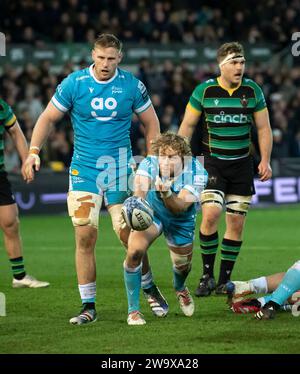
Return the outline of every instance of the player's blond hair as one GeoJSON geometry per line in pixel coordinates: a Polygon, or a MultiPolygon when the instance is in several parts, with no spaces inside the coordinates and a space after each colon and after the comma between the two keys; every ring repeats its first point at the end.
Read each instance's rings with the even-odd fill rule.
{"type": "Polygon", "coordinates": [[[243,47],[240,43],[236,42],[228,42],[230,43],[225,43],[219,47],[219,48],[217,52],[217,60],[219,64],[228,54],[234,53],[238,55],[244,56],[244,51],[243,47]]]}
{"type": "Polygon", "coordinates": [[[110,48],[110,47],[114,48],[119,52],[123,51],[122,50],[122,43],[115,35],[111,34],[110,34],[105,33],[98,35],[94,43],[94,49],[99,48],[110,48]]]}
{"type": "Polygon", "coordinates": [[[163,151],[164,150],[170,148],[175,151],[181,157],[187,156],[191,156],[192,154],[191,148],[187,139],[186,138],[171,132],[167,132],[160,135],[154,140],[151,143],[151,147],[154,154],[158,156],[159,154],[159,150],[163,151]]]}

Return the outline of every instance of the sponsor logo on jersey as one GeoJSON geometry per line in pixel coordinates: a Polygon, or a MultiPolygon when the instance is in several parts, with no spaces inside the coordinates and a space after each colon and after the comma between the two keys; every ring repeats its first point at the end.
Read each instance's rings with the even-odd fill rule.
{"type": "Polygon", "coordinates": [[[79,171],[76,169],[72,169],[71,172],[71,174],[75,176],[79,175],[79,171]]]}
{"type": "Polygon", "coordinates": [[[82,177],[74,176],[72,179],[72,183],[75,184],[80,183],[84,183],[85,182],[84,179],[80,178],[82,177]]]}
{"type": "Polygon", "coordinates": [[[210,176],[208,179],[209,183],[212,184],[216,184],[217,182],[217,176],[210,176]]]}
{"type": "Polygon", "coordinates": [[[122,93],[123,91],[122,87],[112,86],[112,94],[118,93],[122,93]]]}
{"type": "Polygon", "coordinates": [[[224,110],[223,112],[222,110],[219,115],[215,115],[213,118],[213,122],[218,123],[246,123],[250,122],[247,115],[241,114],[231,115],[233,114],[225,114],[224,110]]]}
{"type": "Polygon", "coordinates": [[[93,117],[100,121],[107,121],[117,116],[117,111],[115,110],[117,106],[117,101],[114,97],[109,97],[104,100],[104,98],[94,98],[91,102],[91,104],[92,108],[99,111],[108,110],[112,111],[112,113],[108,116],[104,116],[98,115],[101,113],[96,113],[96,111],[92,111],[91,114],[93,117]]]}

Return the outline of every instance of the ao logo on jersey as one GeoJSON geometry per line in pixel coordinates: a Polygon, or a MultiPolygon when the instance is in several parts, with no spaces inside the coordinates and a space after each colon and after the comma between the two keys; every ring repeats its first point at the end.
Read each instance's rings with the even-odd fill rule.
{"type": "Polygon", "coordinates": [[[103,98],[95,98],[91,101],[91,105],[93,109],[99,111],[108,110],[112,111],[110,116],[100,116],[94,111],[91,112],[91,115],[95,118],[100,121],[105,121],[110,120],[115,117],[117,116],[117,111],[113,110],[117,108],[117,102],[115,98],[111,97],[109,97],[105,99],[103,98]]]}

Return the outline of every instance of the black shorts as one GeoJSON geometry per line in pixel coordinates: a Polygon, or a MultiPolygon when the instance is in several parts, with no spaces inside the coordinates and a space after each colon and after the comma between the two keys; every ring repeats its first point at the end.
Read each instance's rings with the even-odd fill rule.
{"type": "Polygon", "coordinates": [[[0,206],[15,204],[15,200],[11,189],[11,185],[7,177],[7,173],[5,172],[0,172],[0,206]]]}
{"type": "Polygon", "coordinates": [[[254,178],[254,173],[253,160],[251,156],[235,160],[224,160],[214,157],[204,155],[204,166],[208,173],[208,183],[205,189],[213,189],[221,191],[225,194],[232,194],[242,196],[249,196],[255,194],[255,190],[253,178],[254,178]]]}

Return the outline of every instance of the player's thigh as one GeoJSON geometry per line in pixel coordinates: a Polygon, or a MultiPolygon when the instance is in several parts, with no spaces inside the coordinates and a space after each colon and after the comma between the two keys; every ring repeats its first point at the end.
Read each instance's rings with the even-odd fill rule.
{"type": "Polygon", "coordinates": [[[122,207],[123,204],[113,204],[107,206],[107,209],[110,215],[113,227],[116,232],[118,232],[123,228],[124,228],[126,224],[122,217],[121,211],[122,207]]]}
{"type": "Polygon", "coordinates": [[[1,228],[12,225],[17,221],[18,217],[18,209],[12,192],[11,185],[7,177],[7,172],[1,172],[0,175],[0,224],[1,228]]]}
{"type": "Polygon", "coordinates": [[[150,246],[155,240],[155,239],[159,237],[161,233],[161,229],[157,223],[153,223],[148,229],[141,231],[131,230],[128,241],[128,246],[127,255],[130,255],[135,252],[138,251],[145,253],[150,246]]]}
{"type": "Polygon", "coordinates": [[[231,235],[234,233],[241,235],[243,231],[246,219],[248,208],[247,202],[251,200],[251,196],[227,195],[226,212],[226,229],[227,227],[226,234],[231,235]],[[228,208],[229,205],[232,208],[228,208]]]}
{"type": "Polygon", "coordinates": [[[227,187],[227,183],[226,179],[223,174],[224,172],[224,167],[220,160],[210,157],[205,157],[204,165],[208,173],[208,182],[204,190],[202,191],[201,196],[202,220],[210,222],[210,221],[214,222],[218,220],[222,212],[223,207],[224,203],[224,199],[227,187]]]}
{"type": "Polygon", "coordinates": [[[204,156],[204,166],[208,174],[208,179],[207,184],[204,191],[212,191],[210,192],[218,191],[220,196],[213,196],[209,199],[217,202],[223,197],[226,192],[228,182],[226,176],[226,164],[224,164],[224,160],[220,160],[214,157],[208,156],[204,156]]]}
{"type": "Polygon", "coordinates": [[[130,228],[127,225],[121,213],[121,211],[123,204],[115,204],[107,206],[107,208],[111,218],[113,229],[119,239],[126,249],[128,245],[128,240],[130,232],[130,228]]]}
{"type": "Polygon", "coordinates": [[[73,190],[69,191],[67,201],[69,216],[71,217],[72,221],[74,227],[81,226],[91,226],[96,229],[98,229],[99,219],[99,215],[102,203],[103,198],[101,195],[88,191],[83,191],[73,190]]]}
{"type": "Polygon", "coordinates": [[[245,196],[229,194],[225,196],[226,204],[226,223],[228,228],[237,229],[242,229],[244,225],[250,204],[253,195],[245,196]]]}
{"type": "Polygon", "coordinates": [[[71,217],[74,227],[81,226],[91,226],[98,229],[99,215],[103,199],[103,192],[97,185],[97,176],[100,172],[95,168],[91,168],[84,165],[80,165],[75,162],[72,162],[69,178],[69,191],[67,201],[69,216],[71,217]]]}
{"type": "MultiPolygon", "coordinates": [[[[230,161],[230,167],[226,171],[226,175],[228,182],[227,190],[226,191],[226,195],[235,195],[242,196],[251,196],[255,194],[254,179],[254,173],[253,160],[250,156],[238,160],[230,161]]],[[[225,195],[225,199],[228,200],[226,196],[225,195]]]]}

